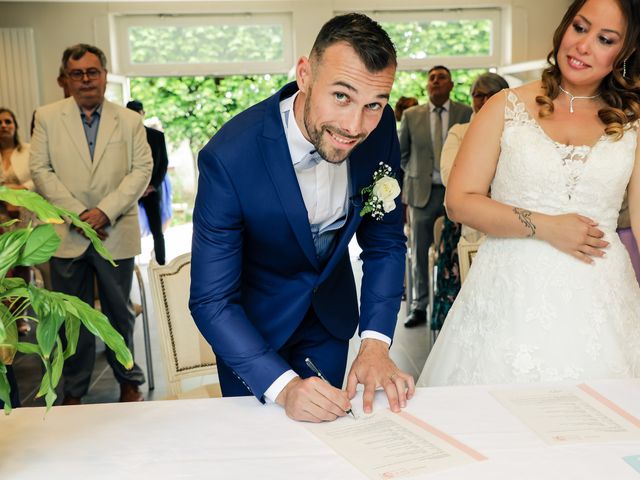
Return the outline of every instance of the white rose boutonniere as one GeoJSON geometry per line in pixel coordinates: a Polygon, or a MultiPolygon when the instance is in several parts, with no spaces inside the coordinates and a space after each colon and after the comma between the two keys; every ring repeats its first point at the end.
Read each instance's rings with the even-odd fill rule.
{"type": "Polygon", "coordinates": [[[363,208],[360,213],[360,217],[369,213],[375,220],[381,220],[385,213],[392,212],[395,208],[395,200],[401,192],[400,187],[396,179],[391,176],[392,168],[380,161],[379,168],[373,173],[373,183],[369,186],[365,187],[361,190],[361,194],[366,198],[363,208]]]}

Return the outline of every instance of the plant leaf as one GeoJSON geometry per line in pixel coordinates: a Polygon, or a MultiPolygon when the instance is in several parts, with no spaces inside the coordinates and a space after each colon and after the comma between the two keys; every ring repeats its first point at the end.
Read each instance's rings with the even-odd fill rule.
{"type": "Polygon", "coordinates": [[[4,277],[9,269],[13,266],[20,255],[20,251],[27,240],[31,229],[19,229],[10,232],[6,232],[0,235],[0,278],[4,277]]]}
{"type": "Polygon", "coordinates": [[[46,394],[51,388],[51,364],[48,359],[43,359],[43,364],[45,368],[45,372],[42,377],[39,389],[34,398],[39,398],[46,394]]]}
{"type": "Polygon", "coordinates": [[[21,206],[26,208],[35,214],[42,222],[60,224],[64,222],[57,208],[52,205],[37,193],[26,190],[15,190],[4,187],[0,187],[0,200],[16,206],[21,206]]]}
{"type": "Polygon", "coordinates": [[[58,292],[52,292],[29,285],[29,293],[32,306],[39,320],[38,326],[36,330],[36,336],[37,342],[41,349],[43,356],[48,359],[58,336],[58,333],[67,316],[64,297],[58,292]]]}
{"type": "Polygon", "coordinates": [[[40,347],[36,344],[31,343],[27,342],[16,342],[15,346],[19,352],[26,354],[36,354],[42,357],[40,347]]]}
{"type": "Polygon", "coordinates": [[[116,265],[111,255],[104,246],[95,232],[88,224],[80,220],[79,216],[75,213],[68,210],[51,204],[37,193],[24,190],[12,190],[0,185],[0,201],[5,201],[13,205],[22,206],[31,211],[43,222],[49,224],[63,224],[65,216],[75,226],[81,229],[90,240],[97,252],[114,266],[116,265]]]}
{"type": "Polygon", "coordinates": [[[0,344],[5,343],[7,334],[6,331],[5,323],[9,324],[12,320],[11,312],[8,308],[4,303],[0,302],[0,344]]]}
{"type": "Polygon", "coordinates": [[[52,225],[46,224],[35,227],[27,240],[21,255],[15,264],[29,266],[47,262],[55,252],[59,246],[61,241],[52,225]]]}
{"type": "Polygon", "coordinates": [[[106,249],[96,233],[89,225],[81,220],[78,215],[66,210],[60,209],[60,213],[68,218],[74,226],[80,228],[84,234],[91,242],[96,251],[106,260],[110,262],[113,266],[117,266],[108,250],[106,249]]]}
{"type": "MultiPolygon", "coordinates": [[[[0,347],[6,347],[15,348],[18,341],[18,333],[17,326],[8,308],[4,304],[0,303],[0,310],[3,316],[2,323],[4,323],[5,333],[5,337],[0,343],[0,347]]],[[[2,359],[3,355],[0,355],[0,366],[2,363],[2,359]]],[[[5,361],[9,361],[9,358],[6,358],[5,361]]],[[[14,355],[8,354],[12,357],[14,355]]],[[[4,353],[7,355],[7,352],[4,353]]]]}
{"type": "Polygon", "coordinates": [[[49,411],[53,405],[58,395],[55,392],[55,388],[57,381],[54,384],[53,379],[54,374],[53,371],[53,367],[48,360],[43,359],[44,364],[45,366],[46,372],[43,376],[38,393],[36,394],[36,398],[39,398],[44,395],[45,399],[46,406],[46,410],[49,411]]]}
{"type": "MultiPolygon", "coordinates": [[[[117,360],[128,369],[133,368],[133,358],[131,353],[127,347],[122,336],[114,329],[105,315],[75,297],[65,295],[66,302],[74,307],[78,318],[91,333],[101,338],[104,342],[116,355],[117,360]]],[[[73,314],[71,309],[67,308],[68,314],[73,314]]]]}
{"type": "Polygon", "coordinates": [[[62,342],[59,336],[56,339],[56,347],[53,353],[52,367],[51,376],[51,385],[54,390],[57,386],[60,380],[62,373],[64,362],[64,352],[62,342]]]}
{"type": "Polygon", "coordinates": [[[26,282],[22,278],[18,277],[10,277],[2,280],[0,284],[0,291],[4,292],[10,290],[20,287],[26,287],[26,282]]]}
{"type": "Polygon", "coordinates": [[[21,219],[13,219],[11,220],[10,220],[0,224],[0,229],[6,229],[11,226],[21,221],[19,220],[21,219]]]}
{"type": "Polygon", "coordinates": [[[10,389],[9,383],[6,375],[7,371],[6,366],[0,362],[0,399],[4,404],[4,411],[7,416],[11,412],[10,389]]]}
{"type": "Polygon", "coordinates": [[[71,314],[65,321],[65,334],[67,345],[64,354],[64,360],[75,354],[77,346],[79,335],[79,331],[81,323],[77,315],[71,314]]]}

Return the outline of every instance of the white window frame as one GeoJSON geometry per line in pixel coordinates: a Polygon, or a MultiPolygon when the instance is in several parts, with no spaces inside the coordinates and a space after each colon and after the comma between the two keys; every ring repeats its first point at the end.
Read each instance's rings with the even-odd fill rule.
{"type": "Polygon", "coordinates": [[[488,20],[492,21],[491,44],[490,55],[466,56],[437,56],[415,59],[404,57],[398,57],[398,70],[407,70],[411,71],[422,70],[426,67],[434,65],[445,65],[451,69],[469,69],[484,68],[503,64],[502,40],[503,36],[502,13],[501,8],[462,8],[446,10],[381,11],[364,12],[378,22],[402,23],[441,21],[476,20],[488,20]]]}
{"type": "Polygon", "coordinates": [[[197,14],[159,15],[127,15],[115,16],[114,21],[118,66],[118,73],[127,76],[161,76],[206,75],[224,76],[231,75],[266,74],[288,73],[293,63],[293,40],[291,14],[287,13],[277,14],[258,14],[197,14]],[[179,26],[183,27],[194,26],[239,25],[259,25],[261,24],[278,24],[283,26],[283,59],[278,61],[259,61],[225,62],[136,64],[131,62],[128,31],[131,26],[179,26]]]}

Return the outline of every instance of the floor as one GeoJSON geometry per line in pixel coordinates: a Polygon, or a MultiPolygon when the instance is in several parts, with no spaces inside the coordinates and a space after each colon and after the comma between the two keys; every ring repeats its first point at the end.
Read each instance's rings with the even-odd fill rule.
{"type": "MultiPolygon", "coordinates": [[[[392,358],[401,370],[412,374],[416,380],[422,369],[430,347],[430,334],[425,325],[407,330],[403,325],[406,314],[406,305],[402,303],[394,340],[390,353],[392,358]]],[[[165,399],[169,394],[158,336],[154,310],[149,292],[148,281],[146,270],[153,246],[151,237],[144,237],[143,242],[143,252],[138,259],[138,265],[141,271],[147,294],[147,308],[149,321],[152,364],[154,375],[154,388],[150,390],[149,381],[142,387],[146,400],[165,399]]],[[[102,342],[98,340],[96,363],[89,392],[83,399],[83,403],[100,403],[117,402],[119,397],[119,388],[107,363],[102,342]]],[[[19,386],[20,395],[23,406],[44,406],[44,398],[35,398],[42,375],[39,359],[33,356],[18,354],[14,362],[14,367],[19,386]]],[[[191,225],[170,228],[165,234],[168,261],[178,255],[189,251],[191,238],[191,225]]],[[[134,338],[134,355],[137,362],[146,373],[147,365],[145,357],[142,317],[138,316],[134,338]]],[[[361,271],[357,245],[354,241],[349,248],[357,282],[361,277],[361,271]]],[[[355,337],[351,340],[348,364],[350,364],[357,353],[359,345],[359,338],[355,337]]],[[[141,303],[138,286],[134,280],[133,302],[141,303]]],[[[27,341],[35,341],[33,330],[27,337],[27,341]]],[[[62,398],[61,392],[58,401],[62,398]]]]}

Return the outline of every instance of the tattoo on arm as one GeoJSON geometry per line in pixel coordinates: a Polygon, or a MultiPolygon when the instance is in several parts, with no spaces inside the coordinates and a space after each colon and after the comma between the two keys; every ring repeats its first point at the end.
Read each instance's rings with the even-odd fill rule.
{"type": "Polygon", "coordinates": [[[531,231],[527,236],[531,238],[535,237],[536,227],[531,218],[532,212],[528,210],[519,208],[517,207],[513,207],[513,212],[517,215],[520,222],[527,228],[531,231]]]}

